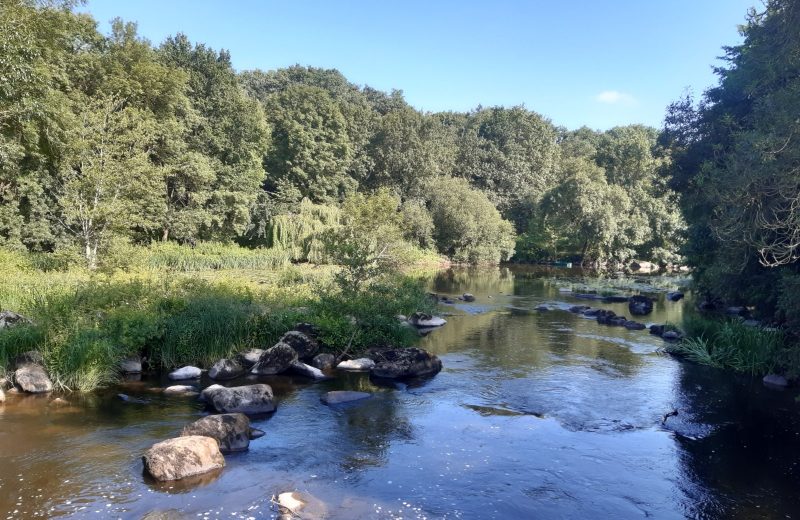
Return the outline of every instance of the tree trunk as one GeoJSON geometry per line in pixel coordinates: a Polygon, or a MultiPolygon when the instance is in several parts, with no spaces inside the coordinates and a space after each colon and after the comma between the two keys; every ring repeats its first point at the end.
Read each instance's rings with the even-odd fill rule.
{"type": "Polygon", "coordinates": [[[170,231],[168,227],[166,225],[163,230],[162,237],[162,242],[167,242],[169,237],[169,233],[170,231]]]}

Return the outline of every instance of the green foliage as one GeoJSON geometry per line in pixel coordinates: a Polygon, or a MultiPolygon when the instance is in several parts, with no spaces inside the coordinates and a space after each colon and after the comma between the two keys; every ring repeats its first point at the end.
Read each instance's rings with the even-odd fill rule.
{"type": "Polygon", "coordinates": [[[512,224],[501,217],[499,212],[483,193],[473,188],[463,179],[440,179],[430,185],[431,213],[436,230],[435,239],[439,250],[457,262],[472,263],[496,263],[508,260],[514,253],[515,235],[512,224]]]}
{"type": "MultiPolygon", "coordinates": [[[[684,326],[688,337],[679,343],[668,345],[667,350],[695,362],[721,368],[727,368],[756,375],[764,375],[775,371],[783,359],[788,359],[782,354],[787,348],[784,335],[782,331],[748,326],[737,320],[717,320],[694,316],[685,321],[684,326]]],[[[790,368],[795,371],[799,368],[796,365],[790,368]]],[[[780,366],[784,370],[790,367],[780,366]]]]}
{"type": "Polygon", "coordinates": [[[727,66],[718,68],[719,84],[705,92],[698,105],[690,95],[673,104],[668,111],[662,142],[670,148],[675,163],[669,171],[673,188],[684,193],[682,210],[690,224],[685,252],[695,271],[696,283],[702,292],[734,302],[742,302],[755,306],[758,314],[768,319],[785,320],[795,335],[799,331],[795,318],[798,308],[782,283],[790,283],[798,269],[798,236],[797,205],[800,200],[800,173],[796,167],[800,158],[800,145],[795,137],[800,129],[797,115],[800,111],[800,37],[796,29],[800,24],[800,10],[793,0],[769,0],[761,10],[750,10],[747,22],[741,29],[744,38],[741,44],[725,48],[727,66]]]}
{"type": "Polygon", "coordinates": [[[289,252],[292,260],[319,263],[325,261],[325,253],[323,238],[339,228],[341,211],[335,206],[313,203],[307,199],[303,199],[296,207],[286,213],[275,215],[268,221],[269,245],[274,248],[289,252]]]}
{"type": "Polygon", "coordinates": [[[148,248],[145,255],[147,264],[152,267],[159,268],[166,268],[179,271],[191,271],[233,269],[275,269],[287,265],[291,259],[291,255],[289,251],[282,249],[248,249],[233,245],[228,245],[212,242],[198,242],[195,247],[184,246],[171,243],[155,244],[148,248]]]}

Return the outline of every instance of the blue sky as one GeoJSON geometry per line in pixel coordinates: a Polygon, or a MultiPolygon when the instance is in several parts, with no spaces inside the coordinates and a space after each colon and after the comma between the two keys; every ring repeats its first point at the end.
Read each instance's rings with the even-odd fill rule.
{"type": "Polygon", "coordinates": [[[744,22],[748,7],[762,5],[760,0],[670,0],[456,1],[309,0],[273,1],[245,0],[90,0],[82,9],[92,13],[105,33],[113,16],[138,22],[140,34],[157,44],[172,33],[185,32],[191,40],[230,50],[236,70],[259,68],[266,70],[296,64],[339,69],[351,81],[384,90],[402,89],[409,103],[425,111],[468,110],[479,105],[523,105],[546,116],[556,124],[574,128],[584,125],[603,130],[619,124],[642,123],[660,127],[666,106],[688,88],[699,94],[716,81],[711,66],[720,64],[721,46],[740,43],[737,26],[744,22]]]}

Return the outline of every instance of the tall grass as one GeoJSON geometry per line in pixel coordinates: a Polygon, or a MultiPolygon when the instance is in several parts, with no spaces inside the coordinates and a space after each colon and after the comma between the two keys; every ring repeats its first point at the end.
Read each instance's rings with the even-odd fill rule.
{"type": "Polygon", "coordinates": [[[0,283],[0,308],[11,309],[31,318],[34,323],[0,331],[0,376],[23,351],[39,350],[53,382],[62,389],[88,391],[117,381],[120,362],[129,355],[147,356],[151,367],[166,370],[187,364],[208,367],[221,358],[251,347],[268,348],[298,321],[309,321],[320,326],[323,338],[333,351],[345,347],[355,327],[357,339],[350,342],[359,348],[378,343],[408,344],[411,340],[394,315],[425,309],[428,304],[420,285],[402,278],[386,280],[369,291],[350,297],[330,288],[333,268],[286,264],[280,255],[256,250],[252,258],[241,247],[208,245],[193,250],[179,246],[158,246],[136,252],[137,262],[152,262],[154,252],[165,255],[143,269],[138,265],[92,273],[77,267],[66,271],[42,271],[25,255],[0,253],[0,283]],[[223,252],[233,251],[234,260],[226,261],[223,252]]]}
{"type": "Polygon", "coordinates": [[[288,265],[292,257],[292,253],[288,250],[273,248],[248,249],[233,245],[229,245],[212,242],[200,242],[193,248],[172,243],[157,244],[148,248],[148,265],[155,268],[166,268],[179,271],[189,271],[235,269],[276,269],[288,265]]]}
{"type": "Polygon", "coordinates": [[[684,326],[687,333],[687,338],[678,343],[667,346],[668,351],[686,358],[691,361],[721,368],[727,368],[756,375],[763,375],[774,371],[779,368],[786,370],[792,368],[784,365],[781,360],[785,358],[786,339],[782,331],[760,327],[747,326],[738,320],[726,320],[710,319],[698,316],[693,316],[685,319],[684,326]]]}

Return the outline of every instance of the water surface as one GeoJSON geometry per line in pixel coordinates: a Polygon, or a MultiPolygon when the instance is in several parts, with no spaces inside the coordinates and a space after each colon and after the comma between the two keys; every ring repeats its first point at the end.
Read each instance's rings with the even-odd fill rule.
{"type": "MultiPolygon", "coordinates": [[[[446,296],[472,292],[477,302],[441,306],[449,324],[424,338],[421,345],[442,357],[445,369],[431,380],[388,387],[376,386],[364,374],[345,374],[324,384],[282,376],[243,379],[232,384],[271,383],[279,401],[277,413],[252,422],[268,434],[252,443],[249,452],[227,456],[225,470],[191,482],[156,484],[143,475],[140,454],[155,442],[177,435],[185,424],[205,414],[200,404],[188,397],[166,398],[152,391],[166,381],[142,381],[88,396],[67,396],[69,406],[55,406],[47,396],[12,396],[0,410],[0,518],[72,517],[77,518],[139,518],[157,511],[169,518],[274,518],[270,498],[285,490],[304,490],[326,502],[333,519],[653,518],[754,519],[800,518],[800,428],[796,393],[765,390],[758,380],[682,363],[660,353],[663,341],[645,332],[605,326],[566,311],[571,304],[589,304],[627,314],[626,305],[580,300],[563,288],[581,289],[585,285],[570,272],[521,269],[442,272],[430,281],[431,290],[446,296]],[[372,399],[334,408],[320,404],[319,395],[333,389],[367,390],[375,394],[372,399]],[[122,403],[113,396],[119,391],[148,400],[149,404],[122,403]],[[554,309],[544,313],[534,309],[543,303],[554,309]],[[664,413],[677,409],[678,415],[663,421],[664,413]]],[[[661,292],[648,322],[680,322],[685,304],[665,301],[661,292]]],[[[616,283],[642,291],[669,288],[671,280],[649,278],[616,283]]]]}

